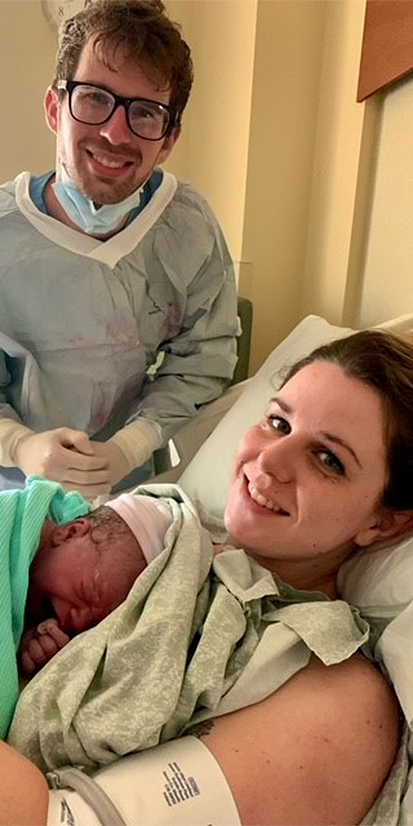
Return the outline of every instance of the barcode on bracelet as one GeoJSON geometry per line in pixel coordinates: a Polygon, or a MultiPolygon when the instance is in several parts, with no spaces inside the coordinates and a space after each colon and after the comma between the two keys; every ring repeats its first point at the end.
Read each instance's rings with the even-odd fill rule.
{"type": "Polygon", "coordinates": [[[195,796],[199,796],[201,793],[199,786],[193,776],[187,776],[176,761],[168,764],[168,768],[162,772],[165,780],[165,785],[163,795],[168,806],[173,806],[183,802],[195,796]]]}

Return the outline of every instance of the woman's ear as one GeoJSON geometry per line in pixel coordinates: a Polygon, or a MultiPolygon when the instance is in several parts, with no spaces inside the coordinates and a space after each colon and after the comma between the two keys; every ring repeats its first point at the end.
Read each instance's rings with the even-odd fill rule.
{"type": "Polygon", "coordinates": [[[62,525],[55,525],[51,533],[50,540],[52,546],[56,548],[68,540],[75,538],[79,538],[86,535],[90,530],[90,520],[86,517],[82,517],[62,525]]]}
{"type": "Polygon", "coordinates": [[[377,516],[376,522],[367,529],[359,533],[355,538],[356,545],[360,547],[366,547],[376,542],[388,540],[393,540],[406,534],[413,530],[413,511],[393,511],[389,509],[381,509],[377,516]]]}

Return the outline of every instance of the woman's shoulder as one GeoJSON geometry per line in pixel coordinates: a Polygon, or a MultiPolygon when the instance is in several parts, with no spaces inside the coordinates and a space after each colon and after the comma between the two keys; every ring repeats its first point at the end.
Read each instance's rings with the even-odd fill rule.
{"type": "Polygon", "coordinates": [[[296,674],[276,692],[258,704],[215,720],[213,727],[204,741],[220,764],[232,789],[243,824],[272,824],[305,823],[313,822],[322,823],[359,823],[372,805],[395,759],[400,737],[400,728],[398,706],[391,689],[379,671],[361,655],[355,655],[346,661],[327,667],[313,656],[308,665],[296,674]]]}
{"type": "Polygon", "coordinates": [[[288,694],[289,700],[302,706],[303,718],[308,726],[318,727],[325,732],[329,725],[341,736],[343,748],[348,742],[348,748],[352,748],[356,737],[358,751],[368,744],[370,749],[378,742],[380,756],[388,749],[381,747],[383,742],[392,748],[391,743],[397,748],[399,732],[399,707],[391,686],[376,666],[358,652],[350,658],[332,666],[326,666],[313,656],[309,665],[298,674],[296,683],[290,681],[288,694]],[[314,697],[318,697],[319,701],[316,709],[307,707],[306,702],[314,697]]]}

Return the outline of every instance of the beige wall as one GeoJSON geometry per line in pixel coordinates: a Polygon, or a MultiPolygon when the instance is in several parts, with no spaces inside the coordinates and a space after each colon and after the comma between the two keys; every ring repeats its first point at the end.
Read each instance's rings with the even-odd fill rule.
{"type": "Polygon", "coordinates": [[[364,3],[359,0],[332,1],[328,6],[322,72],[319,90],[319,106],[315,149],[312,167],[312,184],[308,225],[308,234],[301,304],[302,316],[311,312],[322,315],[335,323],[342,323],[343,317],[354,227],[355,208],[359,178],[365,113],[365,105],[356,102],[356,96],[364,16],[364,3]]]}
{"type": "Polygon", "coordinates": [[[270,351],[298,321],[305,251],[316,120],[318,108],[320,75],[326,13],[328,6],[323,0],[260,0],[258,8],[249,152],[242,259],[252,262],[250,282],[240,285],[240,291],[253,300],[255,319],[253,337],[252,369],[256,369],[270,351]]]}
{"type": "Polygon", "coordinates": [[[413,312],[413,235],[412,228],[413,206],[413,159],[412,146],[413,124],[413,77],[405,79],[378,96],[381,120],[380,138],[377,153],[377,164],[366,244],[365,264],[361,271],[359,318],[355,319],[363,326],[368,326],[400,314],[413,312]]]}
{"type": "Polygon", "coordinates": [[[195,56],[196,81],[181,143],[181,156],[174,155],[169,165],[194,182],[209,198],[221,222],[236,260],[242,262],[239,291],[254,301],[254,325],[251,369],[256,369],[276,343],[305,315],[315,312],[336,323],[355,323],[358,318],[371,192],[374,187],[374,163],[379,122],[375,106],[355,103],[365,9],[365,0],[199,0],[169,0],[170,9],[180,19],[195,56]],[[240,88],[242,96],[235,109],[230,103],[240,88]],[[243,127],[232,130],[231,140],[227,140],[231,121],[243,127]]]}
{"type": "Polygon", "coordinates": [[[192,181],[209,199],[223,227],[234,259],[241,264],[239,291],[254,302],[254,321],[251,370],[256,369],[268,353],[299,319],[302,281],[304,272],[314,144],[319,104],[319,86],[322,67],[324,35],[329,3],[324,0],[169,0],[168,9],[180,22],[193,51],[195,67],[195,82],[180,144],[181,156],[173,154],[168,167],[192,181]]]}
{"type": "Polygon", "coordinates": [[[184,34],[191,46],[195,70],[194,86],[182,138],[182,147],[186,160],[177,170],[175,158],[171,158],[170,167],[197,186],[210,202],[225,230],[227,240],[233,256],[238,262],[242,251],[247,169],[253,80],[257,0],[174,0],[169,0],[168,5],[171,15],[181,22],[184,34]]]}
{"type": "Polygon", "coordinates": [[[301,314],[316,312],[333,322],[358,327],[368,327],[413,310],[413,245],[411,227],[413,211],[412,183],[413,179],[413,157],[411,149],[411,137],[413,130],[413,79],[411,75],[361,104],[355,103],[364,6],[356,0],[330,4],[326,33],[324,63],[320,87],[320,103],[314,159],[305,271],[301,302],[301,314]]]}
{"type": "Polygon", "coordinates": [[[39,173],[54,166],[54,140],[45,125],[43,115],[43,98],[45,90],[51,79],[56,43],[53,33],[43,16],[40,0],[0,0],[0,94],[1,128],[0,180],[10,179],[24,168],[39,173]]]}

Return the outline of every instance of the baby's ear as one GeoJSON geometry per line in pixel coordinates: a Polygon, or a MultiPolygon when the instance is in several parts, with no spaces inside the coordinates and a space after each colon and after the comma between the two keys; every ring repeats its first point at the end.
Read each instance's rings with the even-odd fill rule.
{"type": "Polygon", "coordinates": [[[90,530],[91,523],[88,517],[82,517],[62,525],[55,525],[51,533],[51,537],[50,537],[52,546],[56,547],[69,540],[75,538],[79,538],[86,535],[90,530]]]}
{"type": "Polygon", "coordinates": [[[381,542],[387,540],[393,540],[413,531],[413,511],[393,511],[389,509],[382,509],[377,517],[376,521],[371,527],[357,535],[355,540],[357,545],[361,547],[366,547],[376,542],[381,542]]]}

